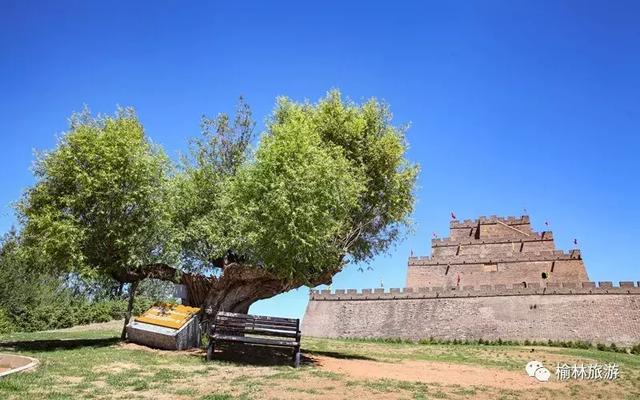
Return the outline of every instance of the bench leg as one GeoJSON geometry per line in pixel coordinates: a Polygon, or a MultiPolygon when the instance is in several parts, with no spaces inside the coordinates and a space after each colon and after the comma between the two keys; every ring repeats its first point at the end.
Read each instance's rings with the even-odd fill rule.
{"type": "Polygon", "coordinates": [[[215,344],[213,340],[211,338],[208,345],[207,354],[207,360],[210,361],[214,358],[213,357],[215,349],[215,344]]]}
{"type": "Polygon", "coordinates": [[[301,356],[300,348],[296,348],[295,351],[294,356],[294,360],[295,368],[297,368],[300,366],[300,362],[301,356]]]}

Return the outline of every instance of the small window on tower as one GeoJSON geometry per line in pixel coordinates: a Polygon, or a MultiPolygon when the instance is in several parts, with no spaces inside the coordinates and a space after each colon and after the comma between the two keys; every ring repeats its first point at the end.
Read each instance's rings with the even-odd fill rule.
{"type": "Polygon", "coordinates": [[[548,277],[548,276],[546,272],[542,272],[541,276],[542,278],[543,279],[547,279],[548,277]]]}

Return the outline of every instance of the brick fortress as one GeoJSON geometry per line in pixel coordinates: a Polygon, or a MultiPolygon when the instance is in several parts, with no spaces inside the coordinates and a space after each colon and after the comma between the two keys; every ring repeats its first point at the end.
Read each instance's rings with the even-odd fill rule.
{"type": "Polygon", "coordinates": [[[502,218],[491,216],[475,220],[451,221],[449,238],[432,239],[432,257],[409,257],[406,288],[376,289],[322,291],[312,290],[303,323],[303,333],[310,336],[329,337],[386,337],[416,339],[433,337],[445,339],[526,340],[581,340],[596,343],[614,343],[626,346],[640,343],[640,282],[620,282],[620,286],[613,286],[612,282],[590,282],[579,250],[556,251],[552,231],[533,232],[528,216],[502,218]]]}
{"type": "Polygon", "coordinates": [[[543,286],[549,283],[580,283],[589,281],[587,273],[579,250],[563,251],[555,249],[552,231],[546,231],[539,233],[533,231],[528,217],[514,218],[498,218],[494,216],[489,218],[483,217],[477,220],[451,221],[449,238],[432,240],[432,257],[410,257],[407,278],[407,287],[437,287],[460,288],[487,285],[526,285],[543,286]]]}

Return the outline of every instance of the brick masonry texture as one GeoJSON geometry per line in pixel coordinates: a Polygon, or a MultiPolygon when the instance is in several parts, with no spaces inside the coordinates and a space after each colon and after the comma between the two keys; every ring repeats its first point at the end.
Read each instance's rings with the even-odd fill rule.
{"type": "Polygon", "coordinates": [[[411,257],[408,263],[407,288],[377,289],[322,291],[312,290],[302,326],[303,334],[317,337],[402,338],[417,340],[421,338],[507,340],[580,340],[596,343],[615,343],[624,347],[640,343],[640,282],[621,282],[615,287],[612,282],[590,282],[579,249],[564,252],[555,249],[552,232],[533,233],[528,216],[501,218],[492,216],[471,220],[450,222],[450,238],[432,240],[432,257],[411,257]]]}
{"type": "Polygon", "coordinates": [[[581,282],[589,280],[579,249],[566,252],[555,249],[552,231],[533,232],[528,216],[503,218],[492,216],[460,222],[455,220],[450,223],[450,238],[432,239],[432,257],[411,257],[408,262],[407,287],[452,286],[472,286],[492,284],[538,283],[543,286],[546,282],[581,282]]]}
{"type": "Polygon", "coordinates": [[[403,338],[415,340],[432,337],[444,339],[527,340],[582,340],[594,343],[615,343],[622,346],[629,346],[640,342],[640,290],[635,295],[625,294],[605,294],[533,295],[511,296],[406,298],[371,300],[310,300],[302,326],[303,335],[320,337],[347,338],[403,338]]]}

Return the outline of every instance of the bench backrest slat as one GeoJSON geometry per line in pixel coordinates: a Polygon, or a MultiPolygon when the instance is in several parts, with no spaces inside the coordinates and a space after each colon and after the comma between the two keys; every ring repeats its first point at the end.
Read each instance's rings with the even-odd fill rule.
{"type": "Polygon", "coordinates": [[[273,325],[255,324],[243,323],[224,321],[216,321],[215,325],[219,327],[239,328],[254,329],[263,329],[288,332],[297,330],[297,327],[293,326],[293,327],[273,325]]]}
{"type": "Polygon", "coordinates": [[[274,329],[278,329],[287,331],[291,330],[295,330],[299,327],[296,325],[286,325],[274,324],[258,323],[246,321],[224,320],[216,319],[215,324],[219,326],[245,326],[259,328],[274,329]]]}
{"type": "Polygon", "coordinates": [[[299,338],[301,334],[299,320],[295,319],[243,314],[224,312],[217,312],[212,328],[217,333],[230,333],[242,335],[247,334],[252,334],[275,337],[299,338]]]}
{"type": "Polygon", "coordinates": [[[219,335],[245,336],[256,336],[273,337],[281,339],[285,339],[296,340],[300,336],[295,332],[286,333],[278,332],[279,333],[264,331],[238,330],[216,329],[214,334],[219,335]]]}
{"type": "Polygon", "coordinates": [[[221,311],[217,313],[217,316],[221,316],[243,319],[259,320],[264,321],[283,322],[298,323],[299,319],[286,318],[278,317],[267,316],[246,314],[231,313],[229,312],[221,311]]]}

